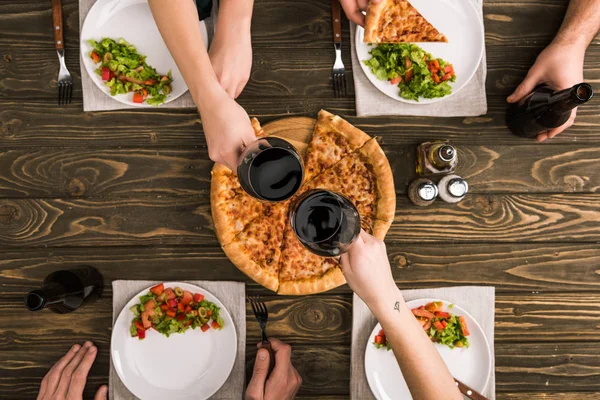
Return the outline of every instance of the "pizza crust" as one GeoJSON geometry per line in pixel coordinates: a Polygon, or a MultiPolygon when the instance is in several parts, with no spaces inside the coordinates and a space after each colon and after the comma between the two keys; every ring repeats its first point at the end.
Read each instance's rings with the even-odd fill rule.
{"type": "Polygon", "coordinates": [[[371,137],[361,130],[355,127],[345,120],[338,116],[332,114],[325,110],[321,110],[318,115],[318,120],[315,126],[315,132],[320,129],[326,131],[333,131],[346,137],[352,150],[358,149],[371,139],[371,137]]]}
{"type": "Polygon", "coordinates": [[[278,294],[283,295],[306,295],[319,293],[333,289],[346,283],[343,273],[340,267],[335,267],[330,269],[323,275],[313,278],[290,281],[283,281],[279,282],[278,294]]]}
{"type": "Polygon", "coordinates": [[[367,9],[365,20],[364,35],[364,43],[378,43],[380,39],[378,34],[379,22],[383,15],[384,10],[389,6],[387,0],[383,0],[379,3],[369,2],[367,9]]]}
{"type": "Polygon", "coordinates": [[[391,221],[394,219],[396,206],[396,197],[394,185],[394,180],[392,170],[388,160],[375,137],[359,149],[359,153],[368,160],[368,163],[372,166],[374,175],[376,176],[377,196],[378,200],[376,206],[376,212],[375,219],[386,221],[391,221]]]}
{"type": "Polygon", "coordinates": [[[378,239],[379,239],[383,241],[392,224],[393,220],[384,221],[382,220],[374,220],[372,226],[372,232],[371,234],[378,239]]]}
{"type": "Polygon", "coordinates": [[[365,22],[365,26],[364,43],[403,43],[426,42],[448,42],[447,38],[441,33],[425,18],[420,13],[408,0],[384,0],[377,4],[369,1],[365,22]],[[388,16],[388,12],[393,12],[392,17],[388,16]],[[391,26],[394,29],[386,29],[391,26]],[[393,31],[393,37],[390,32],[393,31]]]}
{"type": "Polygon", "coordinates": [[[225,253],[232,263],[238,267],[242,272],[255,281],[266,288],[271,290],[277,292],[279,285],[279,280],[277,275],[270,274],[257,263],[247,257],[242,244],[238,242],[234,242],[222,247],[225,253]]]}

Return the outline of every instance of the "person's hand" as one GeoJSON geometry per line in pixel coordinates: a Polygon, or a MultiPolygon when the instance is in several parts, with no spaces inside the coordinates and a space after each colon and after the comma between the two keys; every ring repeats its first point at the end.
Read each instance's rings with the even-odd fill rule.
{"type": "MultiPolygon", "coordinates": [[[[87,341],[83,346],[75,345],[53,366],[42,380],[37,400],[53,400],[57,399],[74,400],[79,400],[83,398],[83,394],[88,374],[97,354],[97,349],[92,342],[87,341]]],[[[96,400],[107,400],[107,388],[104,384],[97,391],[94,398],[96,400]]]]}
{"type": "Polygon", "coordinates": [[[201,107],[200,112],[209,152],[209,157],[214,161],[225,165],[235,172],[237,168],[238,161],[241,153],[245,147],[257,140],[248,115],[244,109],[234,100],[227,95],[221,88],[211,101],[201,107]]]}
{"type": "MultiPolygon", "coordinates": [[[[523,81],[507,99],[508,103],[514,103],[518,102],[532,91],[539,84],[544,83],[556,90],[566,89],[574,85],[583,81],[583,67],[585,50],[578,46],[571,44],[552,43],[541,53],[523,81]]],[[[537,140],[541,142],[549,138],[554,137],[569,127],[574,123],[576,115],[576,109],[574,109],[568,121],[561,126],[541,133],[537,136],[537,140]]]]}
{"type": "Polygon", "coordinates": [[[214,38],[209,51],[210,60],[218,80],[225,91],[234,99],[238,97],[249,80],[252,63],[252,48],[250,30],[249,28],[240,28],[237,23],[224,24],[218,24],[214,38]]]}
{"type": "MultiPolygon", "coordinates": [[[[356,24],[364,27],[365,21],[365,16],[362,11],[366,11],[369,3],[369,0],[343,0],[339,0],[342,7],[348,19],[356,24]]],[[[375,4],[379,3],[383,0],[370,0],[370,1],[375,4]]]]}
{"type": "Polygon", "coordinates": [[[269,339],[274,353],[275,361],[275,367],[267,379],[270,360],[270,355],[268,349],[263,349],[260,342],[256,358],[252,377],[246,391],[246,400],[290,400],[294,399],[302,383],[302,379],[300,375],[291,363],[291,347],[288,345],[276,339],[269,339]]]}
{"type": "Polygon", "coordinates": [[[341,263],[344,275],[347,282],[350,287],[369,307],[374,313],[378,309],[380,305],[389,304],[390,301],[395,301],[399,295],[399,291],[394,281],[386,251],[385,244],[380,240],[361,230],[360,234],[348,251],[341,256],[341,263]]]}

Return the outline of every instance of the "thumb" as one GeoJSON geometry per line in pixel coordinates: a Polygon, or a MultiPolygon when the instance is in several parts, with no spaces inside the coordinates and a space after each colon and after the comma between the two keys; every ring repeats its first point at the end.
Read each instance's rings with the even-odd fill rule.
{"type": "Polygon", "coordinates": [[[535,87],[539,82],[538,77],[530,72],[525,78],[519,85],[515,90],[506,100],[510,103],[514,103],[519,101],[528,94],[532,92],[535,87]]]}
{"type": "Polygon", "coordinates": [[[258,350],[252,376],[247,388],[247,397],[254,399],[262,399],[266,380],[268,374],[270,357],[269,353],[267,349],[262,348],[258,350]]]}
{"type": "Polygon", "coordinates": [[[106,385],[102,385],[98,390],[95,395],[94,398],[94,400],[107,400],[108,397],[107,396],[108,389],[106,385]]]}

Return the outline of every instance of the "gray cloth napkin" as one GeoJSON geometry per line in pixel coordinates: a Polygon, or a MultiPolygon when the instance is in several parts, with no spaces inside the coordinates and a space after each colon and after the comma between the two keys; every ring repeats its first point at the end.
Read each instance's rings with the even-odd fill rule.
{"type": "MultiPolygon", "coordinates": [[[[137,106],[132,106],[121,103],[113,99],[98,88],[87,73],[80,56],[80,66],[83,97],[83,108],[85,112],[92,111],[101,111],[136,108],[156,108],[149,105],[137,106]]],[[[159,107],[163,108],[195,108],[195,104],[188,90],[187,92],[175,100],[159,107]]],[[[208,34],[208,43],[210,44],[214,35],[218,8],[218,1],[213,1],[213,9],[210,17],[204,20],[208,34]]],[[[80,33],[84,21],[90,9],[97,0],[79,0],[79,21],[80,33]]]]}
{"type": "MultiPolygon", "coordinates": [[[[224,281],[190,281],[186,282],[205,289],[214,295],[222,302],[229,312],[233,320],[237,333],[238,345],[235,363],[230,375],[225,383],[210,399],[217,400],[240,400],[243,396],[245,380],[246,319],[245,290],[245,283],[224,281]]],[[[160,283],[152,281],[132,281],[118,280],[112,282],[113,294],[113,326],[122,309],[133,297],[144,289],[160,283]]],[[[114,400],[131,400],[138,399],[124,386],[113,367],[111,358],[110,363],[109,388],[109,399],[114,400]]]]}
{"type": "MultiPolygon", "coordinates": [[[[480,66],[471,80],[458,92],[447,99],[430,104],[411,104],[397,101],[380,92],[368,79],[362,70],[355,49],[355,37],[356,25],[350,22],[350,34],[352,67],[355,91],[355,99],[357,114],[360,117],[386,115],[400,115],[446,117],[463,116],[476,116],[486,114],[487,110],[486,90],[485,86],[486,76],[486,53],[485,48],[480,66]]],[[[468,0],[473,2],[483,22],[482,0],[468,0]]]]}
{"type": "MultiPolygon", "coordinates": [[[[423,298],[439,298],[458,305],[472,315],[480,325],[489,343],[492,356],[492,373],[486,391],[482,394],[491,400],[495,400],[495,367],[494,344],[494,313],[490,313],[489,310],[495,310],[495,287],[462,286],[460,287],[453,287],[429,289],[407,290],[402,291],[403,297],[408,301],[423,298]]],[[[370,389],[365,373],[364,359],[365,355],[365,347],[372,331],[377,321],[365,303],[355,294],[353,298],[353,317],[351,359],[350,396],[351,400],[366,400],[375,399],[370,389]]]]}

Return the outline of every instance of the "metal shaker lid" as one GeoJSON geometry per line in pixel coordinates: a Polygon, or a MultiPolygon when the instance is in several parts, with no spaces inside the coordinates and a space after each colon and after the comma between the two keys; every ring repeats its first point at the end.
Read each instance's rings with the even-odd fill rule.
{"type": "Polygon", "coordinates": [[[435,199],[437,197],[438,193],[438,189],[436,185],[432,183],[425,182],[420,185],[419,186],[417,190],[418,196],[422,199],[426,201],[430,201],[435,199]]]}
{"type": "Polygon", "coordinates": [[[454,197],[461,197],[465,196],[468,191],[468,186],[467,182],[463,179],[459,177],[450,180],[447,184],[447,189],[448,193],[454,197]]]}
{"type": "Polygon", "coordinates": [[[446,144],[439,148],[438,153],[439,158],[445,162],[449,162],[453,160],[456,156],[456,151],[454,147],[448,144],[446,144]]]}

